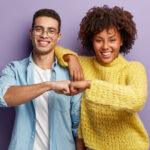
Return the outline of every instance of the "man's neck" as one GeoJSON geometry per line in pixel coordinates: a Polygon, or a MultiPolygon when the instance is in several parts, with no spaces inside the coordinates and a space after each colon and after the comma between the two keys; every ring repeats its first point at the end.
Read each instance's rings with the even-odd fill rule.
{"type": "Polygon", "coordinates": [[[37,54],[34,52],[33,51],[33,56],[32,57],[35,64],[37,65],[42,69],[51,69],[52,67],[53,62],[54,64],[55,58],[55,54],[56,53],[52,52],[48,54],[43,55],[37,54]]]}

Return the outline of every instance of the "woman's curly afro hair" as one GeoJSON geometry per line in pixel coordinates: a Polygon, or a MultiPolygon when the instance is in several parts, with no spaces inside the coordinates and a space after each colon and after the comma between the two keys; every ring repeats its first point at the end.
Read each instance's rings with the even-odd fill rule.
{"type": "Polygon", "coordinates": [[[82,20],[80,24],[80,29],[78,37],[79,37],[84,48],[86,48],[90,50],[93,49],[92,39],[94,35],[104,30],[104,29],[115,28],[120,33],[123,44],[120,48],[120,53],[124,53],[125,54],[129,53],[134,43],[136,36],[136,34],[137,32],[135,23],[134,23],[132,14],[129,12],[124,10],[124,9],[117,6],[110,8],[106,5],[102,6],[104,7],[94,7],[89,10],[86,14],[86,15],[82,20]]]}

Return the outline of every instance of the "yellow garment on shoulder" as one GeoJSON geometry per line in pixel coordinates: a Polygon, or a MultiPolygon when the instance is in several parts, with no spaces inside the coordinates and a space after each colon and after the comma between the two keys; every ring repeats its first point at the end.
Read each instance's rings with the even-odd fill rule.
{"type": "MultiPolygon", "coordinates": [[[[83,138],[86,146],[92,149],[99,150],[148,150],[149,146],[149,141],[147,133],[137,113],[139,111],[143,108],[147,97],[147,84],[146,73],[144,68],[142,64],[138,62],[129,62],[124,59],[121,54],[114,61],[109,64],[103,66],[97,61],[96,57],[85,57],[79,56],[79,60],[82,66],[85,80],[92,80],[92,83],[90,89],[88,89],[83,93],[81,105],[81,117],[78,134],[79,138],[83,138]]],[[[65,54],[74,54],[71,52],[61,47],[56,47],[56,54],[62,66],[68,66],[62,59],[65,54]]]]}

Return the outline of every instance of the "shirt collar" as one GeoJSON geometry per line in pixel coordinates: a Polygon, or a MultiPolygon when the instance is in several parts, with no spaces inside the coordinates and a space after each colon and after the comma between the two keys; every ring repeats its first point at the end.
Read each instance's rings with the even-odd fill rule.
{"type": "Polygon", "coordinates": [[[31,64],[33,60],[32,59],[32,53],[33,55],[32,51],[29,56],[29,64],[31,64]]]}
{"type": "MultiPolygon", "coordinates": [[[[55,60],[53,64],[52,63],[52,68],[55,68],[58,64],[58,60],[56,56],[55,55],[55,60]]],[[[29,65],[32,64],[33,60],[32,58],[33,52],[31,52],[29,56],[29,65]]]]}
{"type": "Polygon", "coordinates": [[[58,60],[56,56],[55,55],[55,60],[52,66],[52,68],[55,68],[58,64],[58,60]]]}

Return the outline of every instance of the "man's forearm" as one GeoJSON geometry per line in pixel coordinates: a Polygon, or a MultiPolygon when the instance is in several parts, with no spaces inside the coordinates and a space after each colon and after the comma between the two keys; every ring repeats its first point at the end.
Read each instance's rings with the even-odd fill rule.
{"type": "Polygon", "coordinates": [[[63,94],[70,94],[70,88],[69,90],[70,81],[58,81],[50,82],[52,81],[49,81],[38,84],[34,84],[25,86],[11,86],[6,92],[4,96],[4,98],[6,102],[9,106],[15,106],[26,103],[26,102],[30,101],[35,98],[48,91],[51,90],[55,91],[56,93],[63,94]]]}
{"type": "Polygon", "coordinates": [[[39,96],[45,92],[49,90],[51,90],[51,86],[50,82],[42,82],[44,83],[30,85],[24,86],[11,86],[6,92],[4,96],[4,98],[6,102],[9,106],[16,106],[27,102],[39,96]]]}

